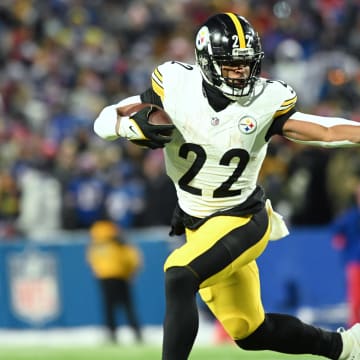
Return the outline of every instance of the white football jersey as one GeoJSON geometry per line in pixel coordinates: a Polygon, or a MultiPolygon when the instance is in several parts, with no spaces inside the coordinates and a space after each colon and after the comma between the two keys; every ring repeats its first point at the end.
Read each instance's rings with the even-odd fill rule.
{"type": "Polygon", "coordinates": [[[218,113],[210,106],[203,91],[201,74],[198,67],[173,61],[162,64],[152,73],[152,88],[161,98],[165,109],[171,117],[176,128],[173,134],[173,139],[165,148],[165,157],[167,173],[173,181],[176,187],[180,207],[187,213],[193,216],[203,218],[217,211],[231,208],[244,202],[255,190],[260,169],[266,154],[268,142],[265,138],[267,131],[276,118],[287,113],[294,108],[297,98],[293,89],[285,83],[261,78],[257,82],[252,95],[240,98],[218,113]]]}

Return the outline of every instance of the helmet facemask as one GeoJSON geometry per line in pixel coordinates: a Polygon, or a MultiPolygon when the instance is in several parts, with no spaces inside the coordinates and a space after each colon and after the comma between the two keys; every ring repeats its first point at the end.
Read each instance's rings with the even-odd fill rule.
{"type": "Polygon", "coordinates": [[[245,49],[235,49],[237,54],[230,57],[213,57],[213,63],[215,72],[214,77],[217,78],[220,83],[217,87],[227,96],[236,97],[247,96],[251,91],[257,78],[259,72],[260,64],[262,57],[256,57],[252,48],[247,48],[245,49]],[[239,78],[225,77],[222,66],[236,67],[245,66],[249,66],[249,74],[247,78],[239,78]]]}

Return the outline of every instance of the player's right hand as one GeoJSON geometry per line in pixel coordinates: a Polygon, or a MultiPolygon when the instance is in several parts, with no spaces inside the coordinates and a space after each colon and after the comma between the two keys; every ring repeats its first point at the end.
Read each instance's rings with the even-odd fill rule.
{"type": "MultiPolygon", "coordinates": [[[[128,130],[133,133],[128,136],[128,139],[139,145],[147,146],[153,149],[158,148],[164,147],[166,143],[170,142],[172,138],[169,134],[169,130],[172,130],[176,127],[173,125],[155,125],[148,122],[149,117],[152,112],[157,110],[153,106],[148,106],[129,116],[128,130]]],[[[129,131],[126,132],[129,134],[129,131]]]]}

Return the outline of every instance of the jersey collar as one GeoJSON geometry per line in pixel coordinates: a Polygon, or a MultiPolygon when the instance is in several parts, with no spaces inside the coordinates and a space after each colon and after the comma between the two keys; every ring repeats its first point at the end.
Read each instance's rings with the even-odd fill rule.
{"type": "Polygon", "coordinates": [[[203,79],[203,92],[205,97],[207,98],[210,105],[213,109],[217,112],[224,110],[229,104],[233,102],[233,101],[223,95],[220,90],[217,89],[209,84],[205,81],[203,79]]]}

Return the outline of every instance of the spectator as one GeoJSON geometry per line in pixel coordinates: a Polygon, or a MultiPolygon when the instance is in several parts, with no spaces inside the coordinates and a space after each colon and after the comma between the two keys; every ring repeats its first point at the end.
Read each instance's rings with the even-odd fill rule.
{"type": "Polygon", "coordinates": [[[113,170],[110,171],[109,178],[109,183],[110,187],[105,201],[106,213],[108,217],[123,229],[128,229],[133,227],[137,217],[144,207],[144,188],[142,179],[138,177],[130,162],[122,161],[121,165],[115,166],[113,170]]]}
{"type": "Polygon", "coordinates": [[[13,176],[9,172],[5,171],[0,171],[0,237],[6,238],[10,238],[16,234],[15,226],[15,222],[19,214],[19,204],[20,192],[18,188],[17,184],[13,176]]]}
{"type": "Polygon", "coordinates": [[[338,151],[332,153],[329,162],[327,172],[327,191],[331,196],[332,209],[334,214],[338,214],[345,211],[347,209],[353,204],[354,189],[358,181],[360,165],[359,153],[357,149],[347,149],[349,152],[343,151],[346,149],[338,149],[338,151]]]}
{"type": "Polygon", "coordinates": [[[135,310],[131,292],[132,288],[131,282],[142,264],[142,256],[138,249],[132,245],[125,243],[124,235],[120,229],[113,222],[100,220],[94,223],[90,229],[90,233],[91,241],[87,251],[87,259],[92,269],[95,276],[98,280],[103,297],[103,301],[105,322],[109,335],[110,341],[116,342],[116,309],[118,305],[122,305],[125,311],[130,325],[134,332],[138,342],[142,342],[142,334],[135,310]]]}
{"type": "Polygon", "coordinates": [[[17,228],[19,232],[33,240],[48,240],[49,236],[53,235],[61,229],[61,184],[52,173],[53,169],[53,158],[40,157],[35,159],[21,170],[18,175],[19,190],[21,195],[19,205],[21,209],[20,215],[17,219],[17,228]]]}
{"type": "Polygon", "coordinates": [[[170,226],[172,213],[177,201],[176,196],[175,188],[170,179],[165,172],[163,157],[163,154],[161,150],[156,150],[146,154],[143,164],[143,170],[145,178],[145,185],[144,206],[143,211],[139,214],[137,222],[137,227],[156,226],[170,226]]]}
{"type": "Polygon", "coordinates": [[[293,148],[298,148],[297,153],[294,153],[288,165],[288,179],[287,181],[286,196],[290,199],[292,206],[290,217],[291,224],[299,226],[314,225],[324,225],[329,223],[332,218],[331,199],[324,185],[326,182],[327,168],[330,155],[328,149],[317,148],[313,147],[305,148],[301,145],[296,144],[293,148]]]}
{"type": "Polygon", "coordinates": [[[96,156],[89,152],[84,152],[78,159],[78,173],[69,181],[65,191],[64,208],[63,212],[66,217],[63,219],[65,228],[70,229],[88,229],[95,221],[104,216],[105,212],[104,203],[108,189],[108,185],[102,176],[98,176],[98,166],[96,156]]]}

